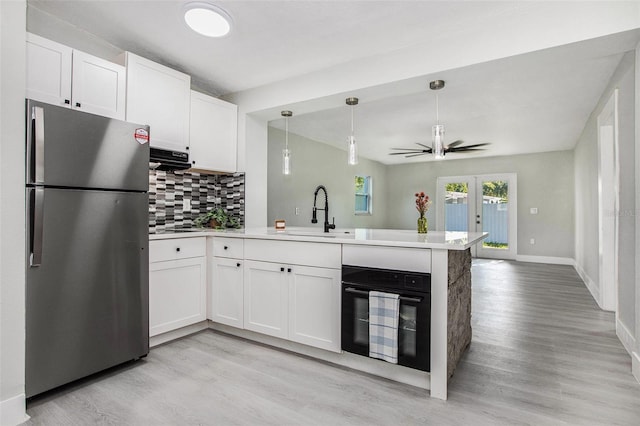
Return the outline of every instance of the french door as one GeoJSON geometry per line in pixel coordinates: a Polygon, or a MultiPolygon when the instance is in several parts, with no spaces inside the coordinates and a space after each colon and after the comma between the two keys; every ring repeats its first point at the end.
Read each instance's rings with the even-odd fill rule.
{"type": "Polygon", "coordinates": [[[471,252],[475,257],[506,259],[515,259],[517,251],[517,190],[517,178],[515,173],[502,174],[448,177],[440,177],[437,181],[436,215],[437,229],[447,231],[476,232],[488,232],[489,236],[480,244],[475,245],[471,252]]]}

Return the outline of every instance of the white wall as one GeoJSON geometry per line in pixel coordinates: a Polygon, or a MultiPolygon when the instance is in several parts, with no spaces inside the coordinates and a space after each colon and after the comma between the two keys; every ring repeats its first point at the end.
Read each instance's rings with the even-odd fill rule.
{"type": "MultiPolygon", "coordinates": [[[[386,199],[387,189],[386,168],[383,164],[360,157],[358,165],[352,166],[347,165],[347,155],[346,151],[291,133],[289,137],[289,147],[292,152],[292,174],[288,176],[282,175],[282,150],[284,146],[284,132],[269,126],[268,177],[268,224],[272,226],[274,219],[285,219],[288,226],[314,226],[321,229],[325,212],[318,212],[318,224],[311,225],[314,189],[321,184],[326,187],[329,197],[329,223],[335,217],[336,228],[383,228],[387,226],[387,203],[386,199]],[[373,215],[354,215],[355,204],[354,181],[355,175],[371,176],[373,184],[373,215]],[[299,215],[295,215],[295,207],[299,207],[299,215]]],[[[323,198],[321,193],[316,207],[322,208],[323,198]]]]}
{"type": "Polygon", "coordinates": [[[26,8],[25,0],[0,1],[0,144],[0,328],[0,425],[14,425],[26,420],[25,407],[24,355],[25,329],[25,274],[24,267],[25,237],[24,200],[24,148],[25,132],[24,128],[25,46],[26,8]]]}
{"type": "MultiPolygon", "coordinates": [[[[389,166],[387,175],[389,191],[387,201],[394,209],[388,213],[394,228],[414,229],[416,225],[416,212],[413,204],[415,191],[423,191],[435,199],[437,177],[475,175],[497,173],[516,173],[518,185],[517,192],[518,255],[555,257],[562,261],[574,258],[574,205],[572,193],[573,189],[573,151],[558,151],[535,154],[457,160],[447,159],[440,161],[389,166]],[[530,207],[537,207],[539,212],[536,216],[529,213],[530,207]],[[529,244],[529,238],[535,238],[536,245],[529,244]]],[[[435,225],[435,210],[432,206],[427,215],[431,227],[435,225]]]]}
{"type": "MultiPolygon", "coordinates": [[[[634,102],[635,109],[634,113],[635,123],[635,188],[634,190],[635,198],[635,265],[640,264],[640,213],[640,179],[640,44],[635,49],[635,104],[634,102]]],[[[632,356],[632,371],[636,379],[640,382],[640,267],[636,267],[635,276],[635,346],[632,356]]]]}
{"type": "Polygon", "coordinates": [[[618,240],[619,253],[618,268],[618,334],[629,350],[629,339],[634,339],[636,327],[635,320],[636,311],[635,304],[636,291],[635,274],[636,195],[635,172],[635,73],[635,52],[629,52],[623,58],[610,80],[598,103],[594,109],[575,148],[575,158],[576,254],[576,268],[598,302],[601,297],[601,286],[599,280],[599,253],[598,228],[599,224],[598,201],[598,155],[597,118],[612,95],[614,90],[618,87],[618,132],[620,188],[620,210],[616,212],[619,225],[618,240]]]}

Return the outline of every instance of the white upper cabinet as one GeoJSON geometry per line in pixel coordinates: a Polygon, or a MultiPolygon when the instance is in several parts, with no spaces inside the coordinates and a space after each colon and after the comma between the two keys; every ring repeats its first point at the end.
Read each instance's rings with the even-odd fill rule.
{"type": "Polygon", "coordinates": [[[190,76],[151,61],[131,53],[126,52],[127,84],[126,120],[131,122],[150,125],[150,145],[154,147],[184,152],[189,150],[190,81],[190,76]]]}
{"type": "Polygon", "coordinates": [[[26,37],[26,94],[28,98],[60,106],[71,106],[71,82],[72,48],[63,45],[27,32],[26,37]]]}
{"type": "Polygon", "coordinates": [[[27,32],[27,43],[26,54],[27,58],[26,93],[28,98],[56,105],[68,107],[95,114],[124,120],[125,116],[126,72],[123,66],[104,60],[27,32]]]}
{"type": "Polygon", "coordinates": [[[219,99],[191,90],[190,137],[190,158],[192,162],[192,168],[199,170],[223,172],[235,172],[237,168],[237,106],[219,99]]]}
{"type": "Polygon", "coordinates": [[[126,72],[125,67],[110,62],[76,50],[73,51],[72,96],[72,107],[84,111],[121,120],[125,120],[126,72]]]}

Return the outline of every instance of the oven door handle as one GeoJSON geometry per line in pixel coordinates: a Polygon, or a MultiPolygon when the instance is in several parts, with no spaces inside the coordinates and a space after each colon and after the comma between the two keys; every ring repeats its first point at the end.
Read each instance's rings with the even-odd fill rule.
{"type": "MultiPolygon", "coordinates": [[[[365,291],[356,289],[351,287],[348,287],[343,290],[346,291],[344,292],[357,294],[369,296],[369,291],[365,291]]],[[[403,301],[407,301],[411,302],[418,303],[422,302],[423,298],[411,297],[403,296],[399,296],[399,299],[403,301]]]]}

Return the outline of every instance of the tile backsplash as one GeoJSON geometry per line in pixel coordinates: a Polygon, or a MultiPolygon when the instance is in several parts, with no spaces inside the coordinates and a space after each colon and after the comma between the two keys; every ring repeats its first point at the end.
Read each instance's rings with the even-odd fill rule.
{"type": "Polygon", "coordinates": [[[170,229],[195,227],[193,220],[203,213],[214,208],[219,207],[226,209],[228,214],[237,219],[241,226],[244,226],[244,211],[245,177],[244,173],[240,173],[221,175],[209,175],[180,171],[165,171],[149,170],[149,233],[155,233],[170,229]],[[186,211],[183,209],[185,199],[190,201],[191,209],[186,211]]]}

